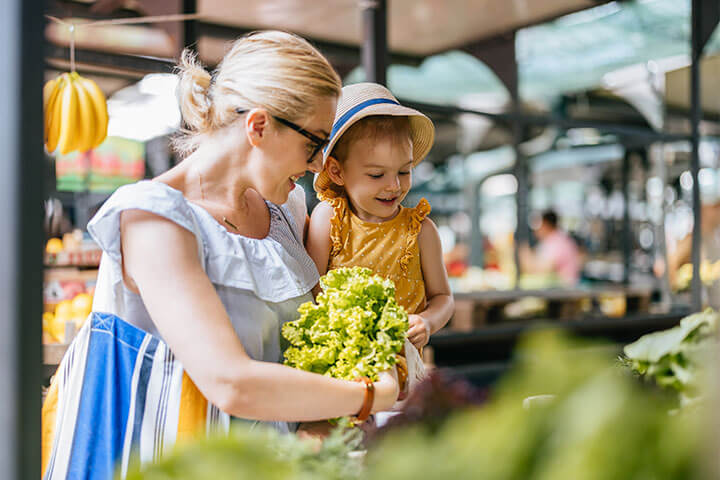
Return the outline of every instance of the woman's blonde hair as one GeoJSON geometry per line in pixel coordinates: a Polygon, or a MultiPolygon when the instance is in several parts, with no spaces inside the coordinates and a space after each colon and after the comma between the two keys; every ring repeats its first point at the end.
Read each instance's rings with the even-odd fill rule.
{"type": "Polygon", "coordinates": [[[306,40],[290,33],[278,31],[253,32],[236,40],[212,75],[203,67],[192,50],[184,49],[178,68],[179,75],[178,98],[185,126],[181,135],[175,139],[174,145],[179,154],[186,155],[195,150],[201,136],[225,127],[238,118],[237,109],[264,108],[272,115],[296,122],[311,114],[319,99],[326,97],[338,97],[341,91],[342,81],[324,56],[306,40]]]}

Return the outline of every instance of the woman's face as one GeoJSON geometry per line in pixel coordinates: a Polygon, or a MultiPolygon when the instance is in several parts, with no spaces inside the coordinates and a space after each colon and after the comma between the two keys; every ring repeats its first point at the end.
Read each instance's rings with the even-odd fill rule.
{"type": "MultiPolygon", "coordinates": [[[[318,173],[322,167],[322,151],[317,149],[317,143],[292,128],[284,125],[275,118],[270,117],[270,123],[265,130],[266,139],[263,141],[262,154],[250,165],[256,191],[265,199],[279,205],[286,202],[290,193],[295,187],[295,182],[308,171],[318,173]]],[[[317,103],[313,114],[294,123],[311,134],[324,140],[328,138],[334,120],[337,102],[337,98],[324,98],[317,103]]]]}

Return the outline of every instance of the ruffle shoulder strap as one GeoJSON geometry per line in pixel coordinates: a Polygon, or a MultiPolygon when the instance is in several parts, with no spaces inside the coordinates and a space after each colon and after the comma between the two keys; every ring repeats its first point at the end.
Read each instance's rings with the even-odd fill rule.
{"type": "Polygon", "coordinates": [[[330,229],[331,247],[330,258],[334,257],[338,255],[342,249],[348,237],[349,229],[348,206],[347,199],[343,193],[331,189],[327,189],[317,195],[319,199],[328,203],[333,209],[333,215],[330,221],[331,228],[330,229]]]}
{"type": "Polygon", "coordinates": [[[423,197],[414,208],[408,209],[409,221],[409,230],[406,237],[404,252],[399,262],[402,270],[406,275],[408,272],[408,266],[414,254],[414,248],[417,242],[417,238],[420,232],[424,220],[431,211],[431,207],[428,201],[423,197]]]}

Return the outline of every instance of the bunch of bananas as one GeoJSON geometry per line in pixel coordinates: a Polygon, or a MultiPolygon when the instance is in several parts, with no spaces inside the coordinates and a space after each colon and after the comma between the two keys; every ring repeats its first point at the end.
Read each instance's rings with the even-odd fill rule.
{"type": "Polygon", "coordinates": [[[96,147],[102,143],[107,135],[108,116],[105,96],[94,81],[81,77],[77,72],[63,74],[45,84],[43,93],[45,110],[45,143],[48,151],[53,152],[57,149],[62,155],[75,150],[83,152],[96,147]]]}

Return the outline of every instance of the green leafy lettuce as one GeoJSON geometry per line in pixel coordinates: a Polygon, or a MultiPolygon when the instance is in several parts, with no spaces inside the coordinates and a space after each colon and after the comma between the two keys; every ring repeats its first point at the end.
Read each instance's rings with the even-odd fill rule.
{"type": "Polygon", "coordinates": [[[392,367],[396,362],[396,355],[404,344],[408,327],[407,312],[396,302],[394,282],[373,274],[370,269],[354,267],[332,270],[319,280],[324,292],[317,296],[317,303],[307,302],[299,307],[300,319],[283,325],[282,334],[292,345],[285,351],[285,364],[296,368],[337,378],[351,380],[364,376],[376,381],[378,373],[392,367]]]}
{"type": "Polygon", "coordinates": [[[660,386],[677,392],[681,405],[690,403],[699,396],[704,379],[702,372],[705,367],[714,360],[713,356],[716,346],[716,337],[719,314],[711,309],[691,315],[681,320],[679,325],[670,329],[645,335],[635,342],[625,347],[623,361],[635,374],[660,386]]]}

